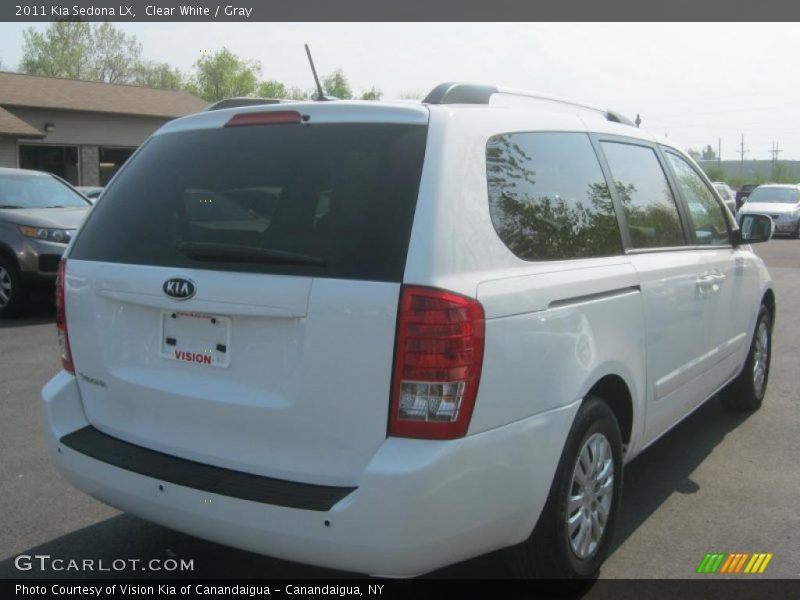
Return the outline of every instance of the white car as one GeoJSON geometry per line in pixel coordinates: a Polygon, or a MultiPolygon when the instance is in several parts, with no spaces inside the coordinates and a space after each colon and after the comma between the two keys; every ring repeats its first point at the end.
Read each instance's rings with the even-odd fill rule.
{"type": "Polygon", "coordinates": [[[766,184],[758,187],[752,192],[740,209],[739,215],[752,214],[760,214],[765,215],[772,219],[775,233],[788,234],[796,239],[800,237],[800,185],[786,184],[766,184]]]}
{"type": "Polygon", "coordinates": [[[376,575],[413,576],[504,547],[519,574],[588,577],[598,570],[609,549],[620,504],[623,466],[720,390],[731,407],[752,411],[760,406],[767,386],[775,299],[767,269],[748,244],[770,238],[769,219],[754,215],[737,228],[700,169],[668,140],[655,138],[616,113],[528,93],[475,85],[442,84],[421,103],[331,101],[225,108],[174,120],[160,129],[118,172],[66,254],[60,270],[58,326],[63,344],[63,369],[42,391],[49,449],[58,468],[75,486],[107,504],[176,530],[274,557],[376,575]]]}

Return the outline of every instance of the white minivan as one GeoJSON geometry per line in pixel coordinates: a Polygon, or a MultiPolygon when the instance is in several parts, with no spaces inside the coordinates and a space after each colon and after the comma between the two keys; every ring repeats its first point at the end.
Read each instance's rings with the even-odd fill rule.
{"type": "Polygon", "coordinates": [[[172,529],[266,555],[373,575],[411,576],[505,547],[513,565],[523,576],[586,577],[596,573],[609,550],[622,490],[623,466],[718,391],[736,409],[758,409],[767,387],[775,299],[767,269],[748,244],[770,239],[769,217],[747,214],[739,228],[700,169],[668,140],[656,139],[616,113],[544,96],[480,85],[442,84],[420,103],[322,101],[215,109],[170,122],[150,138],[118,173],[68,249],[60,268],[57,321],[65,367],[42,391],[51,456],[69,482],[102,502],[172,529]]]}

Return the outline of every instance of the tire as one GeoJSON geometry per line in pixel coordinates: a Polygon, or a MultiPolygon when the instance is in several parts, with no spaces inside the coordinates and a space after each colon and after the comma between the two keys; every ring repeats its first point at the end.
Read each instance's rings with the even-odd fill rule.
{"type": "Polygon", "coordinates": [[[0,254],[0,318],[6,318],[15,316],[19,314],[26,302],[27,296],[27,291],[23,285],[16,265],[14,261],[6,256],[0,254]]]}
{"type": "Polygon", "coordinates": [[[795,239],[800,239],[800,222],[798,222],[798,226],[797,227],[793,233],[791,237],[795,239]]]}
{"type": "Polygon", "coordinates": [[[760,408],[767,389],[771,360],[772,320],[767,306],[761,304],[753,337],[746,361],[740,374],[723,392],[722,397],[724,403],[731,409],[749,412],[754,411],[760,408]]]}
{"type": "Polygon", "coordinates": [[[594,576],[607,556],[612,539],[621,497],[622,485],[622,441],[619,426],[613,412],[602,399],[589,395],[578,412],[567,439],[546,504],[530,537],[525,542],[506,550],[508,562],[515,575],[526,578],[584,579],[594,576]],[[610,452],[610,460],[601,461],[604,467],[589,472],[605,472],[605,477],[591,478],[589,482],[603,482],[609,493],[589,496],[590,499],[611,497],[601,503],[581,504],[577,499],[570,504],[569,497],[577,494],[580,484],[575,478],[578,471],[583,471],[579,464],[582,457],[591,459],[591,449],[595,443],[603,444],[605,440],[605,456],[610,452]],[[591,513],[593,506],[603,504],[606,509],[605,524],[596,540],[592,540],[586,545],[580,545],[581,529],[588,526],[591,533],[591,520],[585,521],[585,516],[593,514],[600,518],[603,513],[601,508],[591,513]],[[576,522],[575,527],[568,524],[568,511],[576,522]],[[613,469],[608,479],[609,464],[613,469]]]}

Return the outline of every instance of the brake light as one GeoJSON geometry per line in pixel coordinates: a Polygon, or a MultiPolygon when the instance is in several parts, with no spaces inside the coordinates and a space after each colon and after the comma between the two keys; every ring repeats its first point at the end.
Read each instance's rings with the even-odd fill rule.
{"type": "Polygon", "coordinates": [[[61,354],[61,360],[63,369],[73,374],[75,373],[69,342],[67,327],[65,303],[65,281],[66,259],[62,259],[59,263],[57,272],[55,300],[56,300],[56,323],[61,354]]]}
{"type": "Polygon", "coordinates": [[[261,112],[241,113],[235,115],[225,123],[224,127],[232,127],[276,124],[297,124],[302,122],[302,117],[300,113],[296,111],[269,111],[267,112],[261,112]]]}
{"type": "Polygon", "coordinates": [[[389,435],[403,437],[434,439],[453,439],[465,436],[471,419],[481,373],[484,345],[484,314],[482,306],[475,300],[453,293],[436,289],[416,286],[402,286],[397,330],[390,410],[389,435]]]}

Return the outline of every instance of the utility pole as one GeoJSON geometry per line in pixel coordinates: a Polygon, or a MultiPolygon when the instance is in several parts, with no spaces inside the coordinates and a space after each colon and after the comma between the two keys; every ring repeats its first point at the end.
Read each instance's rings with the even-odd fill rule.
{"type": "Polygon", "coordinates": [[[772,147],[770,151],[770,152],[772,156],[772,160],[773,166],[777,163],[778,155],[783,150],[780,150],[777,142],[773,141],[772,147]]]}
{"type": "Polygon", "coordinates": [[[722,137],[718,138],[718,150],[717,154],[718,162],[718,167],[721,167],[721,138],[722,137]]]}
{"type": "Polygon", "coordinates": [[[741,159],[740,170],[740,175],[744,175],[744,160],[745,154],[749,152],[749,150],[745,148],[744,136],[742,133],[741,138],[740,149],[736,152],[740,154],[741,159]]]}

